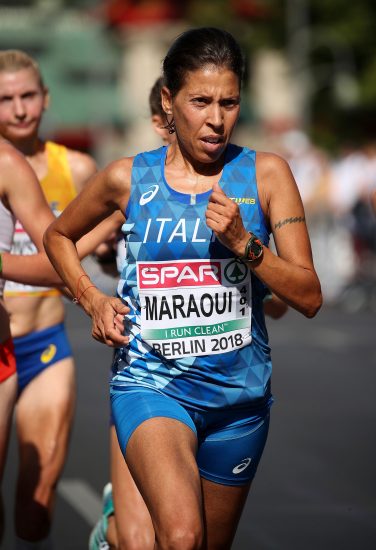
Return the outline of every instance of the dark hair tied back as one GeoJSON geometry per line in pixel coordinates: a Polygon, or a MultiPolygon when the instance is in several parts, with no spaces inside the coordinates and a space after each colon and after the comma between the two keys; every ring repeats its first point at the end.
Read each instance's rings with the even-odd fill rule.
{"type": "Polygon", "coordinates": [[[173,43],[163,61],[163,73],[166,85],[174,97],[177,94],[184,84],[186,73],[192,71],[202,69],[207,66],[224,67],[232,71],[237,75],[239,82],[239,88],[241,87],[244,71],[244,59],[242,51],[239,45],[232,35],[226,31],[217,28],[205,27],[204,28],[192,29],[181,34],[173,43]]]}

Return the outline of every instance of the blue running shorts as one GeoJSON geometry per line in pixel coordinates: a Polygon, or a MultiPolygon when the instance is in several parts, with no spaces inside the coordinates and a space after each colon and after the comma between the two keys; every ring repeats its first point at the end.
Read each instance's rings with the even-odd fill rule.
{"type": "Polygon", "coordinates": [[[20,394],[28,383],[42,371],[61,360],[72,356],[72,351],[67,336],[64,323],[60,323],[49,328],[33,332],[22,337],[14,338],[14,342],[18,377],[18,390],[20,394]]]}
{"type": "Polygon", "coordinates": [[[180,404],[175,400],[152,388],[143,386],[119,386],[111,389],[111,398],[112,412],[120,446],[125,456],[128,441],[135,429],[144,421],[156,417],[166,417],[175,419],[187,425],[195,434],[198,441],[197,462],[201,477],[216,483],[231,486],[240,486],[248,484],[254,477],[265,446],[269,427],[269,416],[272,399],[261,409],[250,408],[202,411],[192,410],[180,404]]]}

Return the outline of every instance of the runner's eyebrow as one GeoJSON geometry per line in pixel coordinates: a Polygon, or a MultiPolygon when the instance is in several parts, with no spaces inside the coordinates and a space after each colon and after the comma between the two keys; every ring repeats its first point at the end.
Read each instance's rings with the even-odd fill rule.
{"type": "Polygon", "coordinates": [[[274,229],[278,229],[285,225],[295,223],[300,223],[305,222],[305,217],[303,216],[296,216],[298,217],[293,217],[287,218],[283,220],[278,221],[274,226],[274,229]]]}

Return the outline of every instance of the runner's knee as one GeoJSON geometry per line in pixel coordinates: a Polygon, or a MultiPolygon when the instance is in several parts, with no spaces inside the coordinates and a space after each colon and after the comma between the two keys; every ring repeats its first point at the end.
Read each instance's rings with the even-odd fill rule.
{"type": "Polygon", "coordinates": [[[193,523],[188,520],[183,519],[181,520],[172,521],[169,527],[156,535],[157,542],[159,547],[164,550],[199,550],[202,546],[203,536],[202,527],[196,522],[193,523]]]}
{"type": "Polygon", "coordinates": [[[133,531],[126,536],[122,533],[118,533],[118,550],[153,550],[155,546],[155,540],[154,531],[146,529],[138,529],[133,531]]]}
{"type": "Polygon", "coordinates": [[[60,460],[58,454],[59,446],[56,441],[51,441],[51,444],[42,452],[33,444],[23,445],[23,450],[21,451],[20,464],[18,483],[18,500],[21,506],[24,501],[33,500],[42,506],[47,505],[56,486],[60,472],[60,460]]]}

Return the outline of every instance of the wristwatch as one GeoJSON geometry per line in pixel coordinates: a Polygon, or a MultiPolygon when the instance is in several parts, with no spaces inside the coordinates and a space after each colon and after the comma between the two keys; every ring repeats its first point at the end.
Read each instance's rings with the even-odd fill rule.
{"type": "Polygon", "coordinates": [[[239,259],[249,262],[253,262],[260,258],[263,254],[263,245],[260,239],[255,235],[249,231],[250,237],[246,245],[244,255],[239,259]]]}

